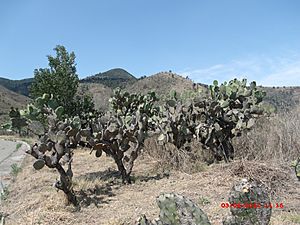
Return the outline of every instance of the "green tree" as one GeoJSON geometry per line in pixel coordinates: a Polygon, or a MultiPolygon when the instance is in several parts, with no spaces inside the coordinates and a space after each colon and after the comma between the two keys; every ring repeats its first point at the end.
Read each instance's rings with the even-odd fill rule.
{"type": "Polygon", "coordinates": [[[50,95],[52,94],[59,104],[64,107],[67,113],[71,111],[72,106],[71,101],[74,97],[77,91],[79,80],[78,76],[76,73],[75,55],[74,52],[68,53],[65,47],[60,45],[58,45],[53,49],[57,52],[55,57],[49,55],[48,58],[50,68],[45,68],[35,69],[34,74],[34,81],[30,89],[30,93],[32,97],[36,98],[41,96],[45,93],[50,95]]]}

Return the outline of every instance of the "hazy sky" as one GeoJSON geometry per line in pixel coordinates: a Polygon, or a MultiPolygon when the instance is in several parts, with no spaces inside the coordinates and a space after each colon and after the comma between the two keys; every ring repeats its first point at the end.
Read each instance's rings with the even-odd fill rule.
{"type": "Polygon", "coordinates": [[[260,85],[300,85],[300,1],[296,0],[217,0],[85,0],[53,0],[49,1],[37,0],[0,0],[0,76],[15,79],[19,79],[33,76],[33,69],[48,66],[46,55],[54,54],[53,48],[58,44],[65,45],[68,51],[74,51],[76,55],[77,69],[79,76],[83,77],[118,67],[123,68],[137,77],[144,75],[151,75],[158,72],[171,70],[182,75],[187,75],[195,81],[209,83],[215,79],[223,81],[236,77],[245,77],[251,80],[257,80],[260,85]]]}

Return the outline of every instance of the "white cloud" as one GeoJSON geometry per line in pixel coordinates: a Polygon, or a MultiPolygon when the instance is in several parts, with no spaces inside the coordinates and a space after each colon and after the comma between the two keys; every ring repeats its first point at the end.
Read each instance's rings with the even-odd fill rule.
{"type": "Polygon", "coordinates": [[[180,74],[187,76],[196,82],[211,84],[215,79],[221,81],[221,82],[235,78],[246,78],[250,81],[255,80],[259,85],[268,86],[300,86],[300,55],[296,54],[290,54],[289,56],[281,57],[275,57],[259,56],[241,60],[233,60],[227,63],[214,65],[210,67],[198,69],[181,71],[180,74]]]}

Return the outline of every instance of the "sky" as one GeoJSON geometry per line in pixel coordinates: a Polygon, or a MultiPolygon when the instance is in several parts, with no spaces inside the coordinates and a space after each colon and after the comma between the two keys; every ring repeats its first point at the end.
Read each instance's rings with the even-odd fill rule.
{"type": "Polygon", "coordinates": [[[186,0],[75,0],[0,0],[0,76],[12,79],[20,79],[32,77],[34,69],[48,67],[47,55],[55,55],[53,48],[57,45],[64,45],[69,52],[73,50],[76,56],[77,72],[80,78],[106,71],[113,68],[123,68],[135,76],[149,76],[162,71],[172,71],[183,76],[187,76],[196,82],[209,84],[214,80],[224,81],[234,78],[246,78],[250,81],[256,80],[258,84],[266,86],[300,86],[300,1],[295,0],[186,0]]]}

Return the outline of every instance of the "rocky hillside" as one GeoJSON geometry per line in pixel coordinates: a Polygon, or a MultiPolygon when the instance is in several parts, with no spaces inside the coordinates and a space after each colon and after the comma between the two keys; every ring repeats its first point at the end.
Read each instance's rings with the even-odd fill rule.
{"type": "MultiPolygon", "coordinates": [[[[156,74],[139,80],[133,84],[127,85],[125,89],[130,92],[134,92],[143,93],[145,94],[150,91],[154,91],[159,95],[157,96],[167,95],[173,90],[179,93],[187,92],[196,90],[197,86],[197,85],[192,82],[192,80],[188,79],[185,78],[177,74],[172,73],[168,72],[161,72],[156,74]]],[[[203,91],[207,90],[202,85],[198,85],[198,89],[199,88],[203,89],[203,91]]]]}
{"type": "Polygon", "coordinates": [[[99,109],[105,111],[107,110],[109,106],[109,102],[108,101],[110,97],[111,97],[113,93],[113,89],[102,84],[98,83],[82,83],[79,85],[78,94],[80,95],[87,94],[93,97],[93,99],[96,109],[99,109]]]}
{"type": "Polygon", "coordinates": [[[29,98],[25,96],[12,91],[0,85],[0,125],[8,119],[8,112],[9,112],[11,107],[16,107],[21,108],[25,106],[30,100],[29,98]]]}

